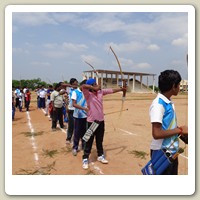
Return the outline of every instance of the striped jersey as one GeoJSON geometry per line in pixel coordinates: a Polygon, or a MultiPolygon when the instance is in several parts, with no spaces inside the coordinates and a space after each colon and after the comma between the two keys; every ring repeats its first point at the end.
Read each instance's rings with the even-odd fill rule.
{"type": "MultiPolygon", "coordinates": [[[[175,110],[173,102],[165,97],[165,96],[159,93],[152,103],[149,111],[150,119],[151,123],[156,122],[161,123],[162,125],[162,129],[165,130],[173,129],[177,127],[177,122],[175,110]]],[[[179,134],[163,139],[153,139],[151,143],[150,148],[153,150],[157,150],[165,148],[169,148],[172,153],[173,153],[177,152],[179,145],[178,138],[177,140],[178,135],[179,134]]]]}
{"type": "MultiPolygon", "coordinates": [[[[74,90],[73,90],[71,98],[72,100],[76,100],[76,104],[81,105],[79,106],[84,107],[86,108],[87,106],[85,98],[81,90],[79,88],[74,90]]],[[[82,109],[75,108],[74,110],[73,117],[78,118],[87,118],[87,114],[85,110],[80,110],[82,109]]]]}

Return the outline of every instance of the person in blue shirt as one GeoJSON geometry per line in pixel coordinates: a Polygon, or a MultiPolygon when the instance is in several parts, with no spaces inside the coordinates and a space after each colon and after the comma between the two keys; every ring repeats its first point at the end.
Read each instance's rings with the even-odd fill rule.
{"type": "Polygon", "coordinates": [[[79,143],[79,142],[81,138],[81,146],[83,150],[85,143],[85,142],[82,138],[84,135],[86,131],[86,127],[87,123],[86,118],[87,120],[87,114],[88,110],[87,105],[81,86],[86,83],[86,80],[85,80],[80,83],[80,88],[75,89],[72,93],[72,97],[71,98],[73,103],[73,107],[75,108],[73,113],[74,121],[74,129],[73,148],[72,153],[75,157],[77,155],[79,143]]]}
{"type": "Polygon", "coordinates": [[[68,91],[67,89],[68,97],[69,101],[67,110],[68,116],[68,127],[67,131],[66,144],[70,144],[73,136],[74,128],[74,120],[73,115],[74,109],[72,99],[71,100],[72,93],[76,88],[77,90],[78,85],[78,82],[76,78],[71,78],[70,81],[70,86],[71,87],[67,86],[68,88],[67,87],[68,91]]]}
{"type": "MultiPolygon", "coordinates": [[[[179,148],[179,142],[178,138],[180,134],[183,135],[188,135],[188,130],[187,126],[179,126],[178,128],[174,104],[171,99],[172,96],[177,96],[180,89],[181,76],[180,76],[179,72],[172,70],[166,70],[161,72],[158,78],[158,85],[160,92],[157,96],[153,101],[150,107],[149,113],[150,115],[150,119],[152,126],[152,134],[153,138],[150,146],[151,152],[151,159],[154,153],[155,156],[157,151],[161,149],[167,149],[173,154],[177,152],[179,148]]],[[[178,175],[178,156],[167,168],[162,175],[178,175]]]]}

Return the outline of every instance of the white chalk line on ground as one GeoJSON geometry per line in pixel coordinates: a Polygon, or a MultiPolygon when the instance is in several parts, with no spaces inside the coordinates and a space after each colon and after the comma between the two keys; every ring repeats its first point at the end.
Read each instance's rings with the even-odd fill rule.
{"type": "MultiPolygon", "coordinates": [[[[91,165],[90,166],[94,168],[94,170],[98,172],[100,174],[104,174],[101,169],[92,162],[91,161],[91,165]]],[[[59,128],[62,132],[66,134],[67,130],[68,129],[64,129],[59,127],[59,128]]],[[[44,114],[46,114],[46,112],[43,108],[41,109],[44,114]]],[[[48,117],[48,116],[47,115],[47,117],[48,117]]]]}
{"type": "MultiPolygon", "coordinates": [[[[120,130],[123,132],[124,132],[130,135],[138,135],[131,132],[118,128],[120,130]]],[[[188,159],[188,157],[181,154],[180,155],[180,156],[186,159],[188,159]]]]}
{"type": "MultiPolygon", "coordinates": [[[[67,130],[62,128],[58,127],[63,133],[66,133],[67,130]]],[[[44,114],[46,114],[46,112],[43,108],[41,109],[44,114]]],[[[47,117],[50,118],[49,114],[47,117]]]]}
{"type": "Polygon", "coordinates": [[[104,174],[101,169],[92,162],[91,163],[91,164],[95,171],[96,171],[101,174],[104,174]]]}
{"type": "Polygon", "coordinates": [[[129,131],[118,128],[119,130],[128,134],[129,135],[137,135],[137,134],[130,132],[129,131]]]}
{"type": "Polygon", "coordinates": [[[32,124],[31,125],[31,120],[30,116],[29,111],[26,111],[28,123],[28,125],[32,135],[31,136],[30,141],[31,139],[31,144],[34,151],[34,160],[37,167],[39,167],[39,157],[37,151],[37,146],[35,140],[34,134],[34,130],[32,124]]]}

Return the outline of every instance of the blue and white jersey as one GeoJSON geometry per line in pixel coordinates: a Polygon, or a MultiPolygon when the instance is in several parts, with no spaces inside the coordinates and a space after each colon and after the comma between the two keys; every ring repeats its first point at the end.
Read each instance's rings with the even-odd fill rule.
{"type": "Polygon", "coordinates": [[[17,99],[18,98],[19,98],[21,92],[19,91],[21,90],[17,88],[14,93],[15,93],[17,99]]]}
{"type": "Polygon", "coordinates": [[[68,102],[69,100],[68,105],[68,109],[70,110],[74,110],[75,108],[73,106],[72,97],[71,99],[72,95],[72,94],[75,89],[67,87],[69,88],[67,88],[68,96],[68,102]]]}
{"type": "MultiPolygon", "coordinates": [[[[74,90],[72,94],[72,99],[75,100],[76,100],[76,104],[77,104],[82,107],[86,108],[87,106],[87,104],[84,96],[81,90],[79,88],[75,90],[74,90]]],[[[86,111],[81,109],[75,108],[74,110],[73,117],[78,118],[87,118],[87,114],[86,111]]]]}
{"type": "MultiPolygon", "coordinates": [[[[165,130],[173,129],[177,127],[177,122],[175,110],[173,102],[168,99],[163,95],[162,94],[158,94],[157,96],[151,104],[149,113],[150,115],[150,119],[151,123],[156,122],[161,123],[162,125],[162,129],[165,130]]],[[[178,152],[177,151],[179,146],[179,142],[177,138],[178,136],[178,134],[168,138],[162,139],[155,139],[153,138],[150,148],[153,150],[157,150],[165,148],[169,148],[172,153],[178,152]]]]}

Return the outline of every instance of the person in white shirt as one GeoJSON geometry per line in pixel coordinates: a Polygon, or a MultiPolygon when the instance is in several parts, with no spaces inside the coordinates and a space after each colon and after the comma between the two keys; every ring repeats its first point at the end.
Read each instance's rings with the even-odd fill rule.
{"type": "Polygon", "coordinates": [[[46,95],[46,91],[44,87],[44,85],[42,85],[41,89],[39,91],[40,104],[40,108],[41,108],[45,109],[45,103],[46,95]]]}
{"type": "Polygon", "coordinates": [[[63,105],[63,96],[64,95],[60,94],[60,91],[62,86],[59,84],[58,83],[55,87],[55,90],[51,93],[50,97],[52,104],[53,108],[52,119],[52,131],[56,131],[57,124],[57,120],[59,121],[60,127],[60,128],[64,128],[63,119],[62,107],[63,105]]]}

